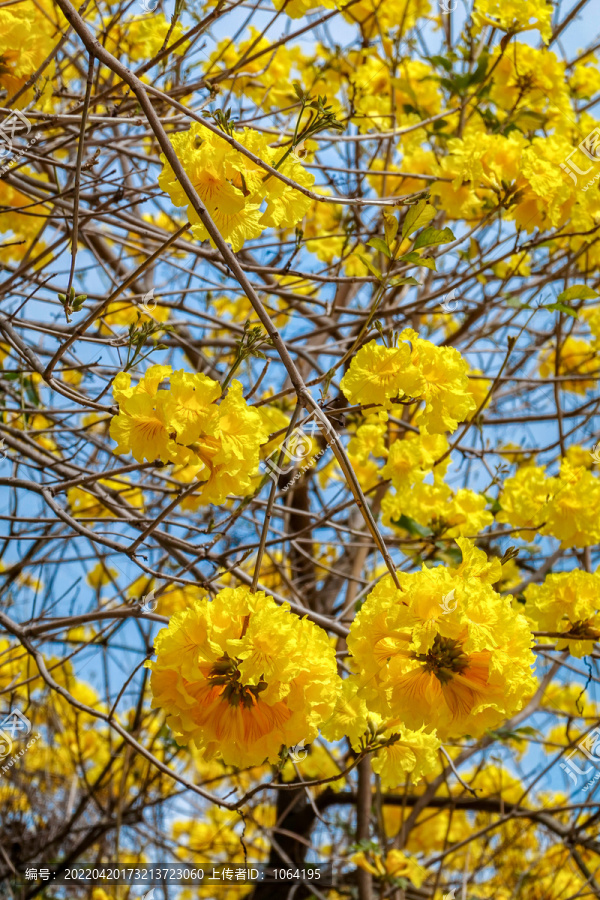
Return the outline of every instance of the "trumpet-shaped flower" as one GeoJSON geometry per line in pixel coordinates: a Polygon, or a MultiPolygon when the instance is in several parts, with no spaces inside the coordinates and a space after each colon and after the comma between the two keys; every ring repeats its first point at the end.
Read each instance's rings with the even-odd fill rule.
{"type": "Polygon", "coordinates": [[[334,651],[325,632],[306,618],[301,619],[263,593],[252,594],[248,588],[224,589],[212,600],[198,600],[187,610],[172,617],[168,628],[160,632],[155,643],[157,660],[148,664],[152,671],[153,706],[166,710],[169,724],[181,744],[192,741],[207,759],[218,756],[228,764],[243,767],[277,761],[282,747],[294,746],[302,740],[309,743],[316,737],[320,724],[331,715],[340,687],[334,651]]]}
{"type": "Polygon", "coordinates": [[[512,609],[509,597],[502,597],[491,587],[501,576],[500,560],[488,561],[486,555],[466,539],[457,539],[464,561],[456,568],[438,567],[411,574],[398,572],[400,588],[396,588],[390,576],[384,577],[370,594],[352,625],[348,641],[361,694],[369,707],[384,716],[398,717],[407,728],[436,728],[440,738],[469,734],[479,736],[520,709],[524,701],[533,691],[531,636],[525,617],[512,609]]]}

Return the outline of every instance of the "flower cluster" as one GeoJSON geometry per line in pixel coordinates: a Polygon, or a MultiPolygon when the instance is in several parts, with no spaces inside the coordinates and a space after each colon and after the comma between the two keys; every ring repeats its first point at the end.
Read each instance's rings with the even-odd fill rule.
{"type": "Polygon", "coordinates": [[[497,516],[497,522],[506,522],[523,530],[520,534],[531,539],[536,532],[559,539],[563,548],[592,546],[600,541],[600,480],[584,466],[573,464],[572,457],[563,459],[558,477],[546,477],[544,469],[533,465],[520,468],[515,475],[505,481],[499,500],[502,509],[497,516]]]}
{"type": "Polygon", "coordinates": [[[173,371],[170,366],[155,365],[149,368],[142,379],[133,387],[129,373],[119,373],[113,383],[113,395],[119,406],[119,412],[110,422],[110,435],[117,443],[116,454],[131,452],[138,462],[159,460],[164,463],[171,462],[186,467],[193,477],[204,484],[202,494],[202,503],[223,503],[230,492],[241,496],[252,489],[252,477],[258,472],[259,450],[270,434],[259,413],[249,407],[243,397],[241,384],[233,380],[224,398],[219,384],[205,375],[188,373],[183,370],[173,371]],[[165,379],[169,379],[169,389],[159,387],[165,379]]]}
{"type": "Polygon", "coordinates": [[[152,671],[153,704],[167,711],[169,724],[180,743],[194,742],[207,758],[219,756],[228,764],[242,767],[277,761],[282,747],[294,746],[302,740],[309,742],[315,738],[320,724],[331,715],[340,687],[334,651],[325,632],[312,622],[291,613],[287,604],[278,606],[273,599],[261,592],[253,594],[245,587],[225,588],[211,600],[199,600],[186,610],[173,616],[168,627],[160,632],[155,643],[157,658],[148,664],[152,671]]]}
{"type": "MultiPolygon", "coordinates": [[[[222,236],[238,252],[247,240],[259,237],[267,227],[293,228],[303,217],[310,205],[310,199],[272,175],[228,143],[224,138],[195,122],[188,131],[174,135],[171,141],[177,156],[222,236]],[[261,212],[262,203],[266,201],[266,208],[261,212]]],[[[296,159],[283,148],[274,149],[269,146],[269,137],[251,129],[245,129],[233,135],[239,144],[301,186],[310,187],[315,180],[296,159]]],[[[163,170],[158,180],[160,187],[168,193],[175,206],[186,206],[194,235],[203,241],[210,237],[166,159],[162,154],[163,170]]]]}
{"type": "Polygon", "coordinates": [[[418,415],[418,423],[423,433],[436,434],[451,431],[476,408],[468,377],[469,367],[455,348],[438,346],[421,338],[411,329],[406,329],[400,334],[398,347],[384,347],[371,340],[356,353],[340,385],[347,399],[352,403],[383,405],[389,409],[394,401],[404,398],[424,401],[424,407],[418,415]]]}
{"type": "Polygon", "coordinates": [[[499,560],[489,561],[484,553],[466,539],[457,539],[464,561],[456,568],[441,566],[412,573],[397,572],[400,588],[396,588],[390,576],[384,577],[370,594],[353,623],[348,640],[359,694],[369,707],[385,717],[398,717],[408,729],[435,729],[441,739],[468,735],[479,736],[519,710],[533,690],[531,634],[525,617],[511,608],[510,597],[501,597],[492,586],[500,578],[501,566],[499,560]]]}
{"type": "Polygon", "coordinates": [[[591,652],[594,642],[600,640],[600,620],[597,615],[600,610],[600,573],[590,573],[580,570],[548,575],[543,584],[529,584],[524,593],[527,602],[525,610],[531,620],[536,631],[565,633],[565,640],[559,639],[557,646],[558,650],[568,649],[571,654],[580,657],[591,652]]]}

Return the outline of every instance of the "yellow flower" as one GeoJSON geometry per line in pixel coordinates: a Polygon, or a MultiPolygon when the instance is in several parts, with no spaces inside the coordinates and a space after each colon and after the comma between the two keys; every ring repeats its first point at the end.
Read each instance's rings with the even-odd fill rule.
{"type": "Polygon", "coordinates": [[[397,722],[391,722],[381,733],[381,739],[391,739],[391,743],[375,752],[372,762],[373,771],[380,775],[383,790],[398,787],[409,776],[413,784],[418,783],[424,775],[428,775],[440,768],[437,752],[442,743],[435,733],[428,733],[426,725],[415,731],[407,728],[397,722]]]}
{"type": "MultiPolygon", "coordinates": [[[[0,9],[0,87],[10,97],[20,89],[52,51],[55,43],[54,34],[61,30],[56,20],[56,14],[54,5],[43,0],[39,3],[30,1],[0,9]]],[[[34,97],[33,88],[29,88],[18,100],[16,104],[18,108],[26,107],[34,97]]],[[[64,22],[61,18],[61,28],[64,22]]]]}
{"type": "Polygon", "coordinates": [[[387,461],[381,473],[384,479],[391,479],[392,484],[397,491],[401,491],[417,480],[422,480],[427,472],[431,471],[435,461],[443,455],[448,448],[448,443],[444,435],[418,435],[408,431],[403,440],[397,440],[391,445],[387,461]]]}
{"type": "Polygon", "coordinates": [[[600,541],[600,480],[582,466],[575,467],[568,459],[563,459],[558,479],[553,479],[553,492],[540,513],[541,521],[545,523],[539,533],[561,539],[561,548],[584,547],[594,545],[600,541]]]}
{"type": "MultiPolygon", "coordinates": [[[[560,115],[559,110],[564,113],[571,112],[567,86],[565,78],[565,64],[551,51],[544,48],[538,49],[522,42],[515,41],[510,44],[510,51],[505,53],[497,46],[490,60],[490,65],[494,65],[494,73],[491,82],[490,97],[497,106],[497,112],[502,118],[505,114],[514,116],[518,110],[518,120],[521,125],[531,125],[534,132],[539,126],[539,117],[536,123],[531,113],[547,114],[558,121],[560,115]]],[[[551,12],[552,6],[545,7],[551,12]]],[[[523,0],[515,0],[521,4],[523,0]]]]}
{"type": "Polygon", "coordinates": [[[385,857],[372,851],[361,851],[351,856],[351,862],[380,879],[387,880],[405,879],[419,889],[427,876],[426,870],[414,859],[399,849],[391,849],[385,857]]]}
{"type": "Polygon", "coordinates": [[[403,343],[395,348],[384,347],[371,340],[359,350],[353,358],[349,368],[340,383],[341,389],[350,403],[391,405],[388,401],[393,398],[420,395],[425,386],[423,379],[412,363],[410,347],[403,343]]]}
{"type": "Polygon", "coordinates": [[[487,24],[505,31],[522,32],[535,29],[539,31],[546,44],[553,33],[551,23],[553,8],[546,0],[494,0],[476,0],[474,5],[473,18],[474,23],[481,28],[487,24]]]}
{"type": "Polygon", "coordinates": [[[415,573],[397,573],[401,588],[396,588],[390,576],[384,577],[368,597],[352,625],[348,641],[360,694],[369,706],[383,716],[398,717],[407,728],[436,728],[440,738],[466,735],[479,736],[519,710],[533,690],[531,636],[525,617],[512,610],[509,597],[500,597],[492,587],[501,575],[500,561],[491,561],[468,540],[459,538],[457,542],[463,554],[463,561],[458,568],[438,567],[415,573]]]}
{"type": "MultiPolygon", "coordinates": [[[[248,98],[267,109],[274,107],[284,107],[297,100],[291,85],[293,80],[291,73],[294,64],[304,59],[299,46],[279,46],[274,52],[271,48],[272,42],[261,34],[255,27],[249,26],[250,37],[236,45],[229,37],[220,41],[205,66],[205,73],[214,77],[215,67],[219,73],[234,69],[239,60],[246,56],[250,58],[243,63],[243,74],[236,72],[235,76],[219,80],[225,90],[231,90],[235,96],[248,98]],[[262,51],[266,51],[265,55],[260,55],[262,51]]],[[[288,6],[285,11],[291,16],[288,6]]]]}
{"type": "Polygon", "coordinates": [[[118,572],[115,568],[99,563],[87,574],[86,580],[89,585],[96,590],[100,590],[105,584],[113,583],[118,576],[118,572]]]}
{"type": "MultiPolygon", "coordinates": [[[[563,389],[581,395],[585,395],[587,391],[595,389],[600,366],[595,347],[585,340],[568,336],[561,345],[559,356],[558,374],[562,376],[569,375],[581,376],[590,373],[596,377],[589,379],[581,378],[561,381],[559,386],[563,389]]],[[[541,362],[539,368],[540,377],[545,378],[549,376],[554,377],[556,370],[556,349],[553,349],[541,362]]]]}
{"type": "MultiPolygon", "coordinates": [[[[119,414],[111,419],[110,434],[117,443],[116,454],[131,452],[138,462],[159,460],[179,463],[182,467],[177,473],[180,480],[190,482],[194,479],[203,484],[200,501],[203,505],[223,503],[229,493],[245,496],[253,489],[253,478],[258,470],[260,445],[269,437],[269,430],[260,414],[249,407],[243,397],[241,383],[232,381],[227,394],[217,406],[221,393],[220,384],[202,374],[193,374],[180,370],[173,373],[170,366],[151,366],[136,386],[132,387],[129,373],[120,373],[113,383],[113,395],[119,406],[119,414]],[[159,388],[160,383],[169,378],[169,388],[159,388]]],[[[187,501],[197,504],[198,498],[188,497],[187,501]]]]}
{"type": "Polygon", "coordinates": [[[569,649],[571,654],[581,657],[593,650],[593,642],[600,638],[600,620],[597,615],[600,608],[600,573],[590,573],[580,570],[548,575],[542,585],[530,584],[523,593],[527,601],[526,612],[533,622],[535,631],[562,632],[571,638],[567,640],[559,640],[557,646],[558,650],[569,649]]]}
{"type": "Polygon", "coordinates": [[[502,492],[499,499],[501,510],[496,516],[496,520],[500,523],[508,523],[514,527],[521,527],[526,530],[516,532],[516,536],[531,539],[544,520],[541,515],[545,502],[554,490],[555,479],[547,478],[544,469],[534,465],[528,465],[520,468],[515,474],[504,482],[502,492]]]}
{"type": "Polygon", "coordinates": [[[287,15],[293,19],[301,18],[311,11],[321,8],[330,9],[334,9],[336,5],[335,0],[273,0],[273,4],[278,11],[284,10],[287,15]]]}
{"type": "MultiPolygon", "coordinates": [[[[188,131],[175,134],[170,140],[177,155],[223,238],[230,243],[234,251],[240,250],[246,240],[260,236],[267,226],[292,227],[300,221],[311,204],[309,199],[274,176],[266,177],[264,170],[200,123],[194,122],[188,131]],[[266,200],[266,210],[261,213],[261,204],[266,200]]],[[[305,187],[311,186],[315,180],[291,154],[282,162],[283,151],[270,148],[267,136],[249,129],[233,133],[236,140],[254,154],[272,166],[278,165],[279,172],[305,187]]],[[[210,236],[189,201],[166,158],[162,154],[163,168],[158,180],[160,187],[167,192],[175,206],[186,206],[194,235],[203,241],[210,236]]]]}
{"type": "Polygon", "coordinates": [[[349,368],[340,383],[341,389],[351,403],[392,405],[391,401],[405,396],[425,400],[425,408],[419,412],[418,422],[424,433],[437,434],[452,430],[476,408],[468,377],[468,366],[457,350],[451,347],[439,347],[421,338],[411,329],[405,329],[400,336],[401,343],[395,348],[383,347],[372,341],[362,347],[353,358],[349,368]]]}
{"type": "Polygon", "coordinates": [[[339,689],[335,652],[325,632],[306,618],[300,619],[290,612],[287,603],[279,607],[273,599],[261,592],[253,594],[245,587],[224,589],[212,600],[198,600],[187,611],[173,615],[168,628],[160,631],[155,643],[157,660],[147,664],[152,670],[153,706],[167,711],[169,724],[181,744],[192,741],[208,760],[218,755],[228,764],[243,767],[277,761],[282,746],[294,746],[302,740],[309,743],[317,736],[319,725],[331,714],[339,689]]]}
{"type": "Polygon", "coordinates": [[[395,29],[399,29],[398,34],[404,33],[411,29],[419,18],[427,16],[431,10],[429,0],[390,0],[383,5],[375,0],[360,0],[356,3],[350,5],[338,0],[338,4],[342,9],[342,14],[347,21],[359,24],[363,35],[367,38],[395,29]]]}
{"type": "MultiPolygon", "coordinates": [[[[112,53],[118,56],[124,54],[134,61],[152,58],[158,54],[163,46],[167,35],[170,31],[169,46],[174,43],[184,34],[181,22],[177,22],[173,25],[164,14],[150,16],[144,15],[126,20],[121,23],[118,19],[112,18],[106,22],[111,24],[106,33],[106,48],[112,53]]],[[[185,41],[171,52],[182,56],[189,46],[189,42],[185,41]]]]}
{"type": "Polygon", "coordinates": [[[411,340],[412,348],[412,359],[425,381],[426,386],[422,396],[425,401],[425,409],[419,414],[418,423],[428,434],[439,434],[445,431],[454,431],[460,421],[464,420],[476,408],[468,377],[469,366],[458,351],[452,347],[437,347],[432,343],[418,337],[417,333],[407,328],[401,335],[401,339],[411,340]]]}

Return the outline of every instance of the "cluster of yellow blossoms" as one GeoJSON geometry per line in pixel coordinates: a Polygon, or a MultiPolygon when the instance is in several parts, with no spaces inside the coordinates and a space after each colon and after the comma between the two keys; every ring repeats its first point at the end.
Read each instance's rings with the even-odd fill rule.
{"type": "Polygon", "coordinates": [[[251,490],[252,478],[258,471],[259,448],[270,436],[258,412],[250,408],[243,397],[241,384],[234,380],[223,398],[220,384],[205,375],[172,370],[171,366],[156,365],[150,367],[136,385],[132,386],[130,373],[119,373],[113,382],[113,397],[119,405],[119,412],[110,422],[110,435],[117,443],[116,454],[131,452],[138,462],[149,461],[173,462],[185,468],[187,475],[203,483],[202,503],[223,503],[229,493],[242,495],[251,490]],[[169,388],[159,387],[168,378],[169,388]]]}
{"type": "Polygon", "coordinates": [[[399,336],[400,343],[395,347],[383,347],[373,340],[366,344],[357,352],[340,384],[341,389],[350,403],[371,404],[392,408],[393,401],[403,399],[424,401],[424,407],[416,421],[425,434],[441,434],[455,429],[476,407],[468,379],[468,365],[457,350],[451,347],[440,347],[419,337],[413,329],[405,329],[399,336]]]}
{"type": "Polygon", "coordinates": [[[600,619],[598,615],[600,608],[600,572],[590,573],[580,570],[548,575],[542,585],[530,584],[525,590],[524,594],[527,602],[525,610],[531,619],[534,629],[538,631],[565,635],[565,639],[557,641],[557,650],[568,649],[571,654],[581,657],[590,652],[594,642],[600,640],[600,619]]]}
{"type": "Polygon", "coordinates": [[[496,518],[499,523],[508,523],[520,529],[519,534],[527,539],[533,538],[536,532],[560,539],[563,548],[592,546],[600,541],[600,481],[584,465],[576,465],[568,456],[562,461],[558,477],[547,477],[543,468],[533,465],[522,466],[515,474],[504,482],[499,501],[501,509],[496,518]]]}
{"type": "Polygon", "coordinates": [[[198,600],[187,610],[172,617],[168,628],[160,632],[155,643],[157,658],[151,664],[154,705],[166,709],[170,726],[181,743],[192,741],[209,759],[218,754],[227,763],[242,767],[277,761],[282,748],[315,739],[320,724],[331,715],[339,688],[335,653],[324,631],[306,618],[300,619],[290,611],[287,603],[280,606],[262,592],[253,594],[246,588],[224,589],[212,600],[198,600]]]}
{"type": "Polygon", "coordinates": [[[525,616],[511,607],[510,597],[501,597],[491,586],[500,579],[502,566],[466,540],[457,540],[464,559],[456,569],[440,566],[412,574],[398,572],[399,588],[388,574],[373,589],[352,625],[348,641],[352,675],[342,681],[338,675],[333,647],[324,631],[306,618],[300,619],[262,592],[252,594],[247,587],[223,589],[214,599],[200,598],[174,617],[156,640],[157,661],[150,663],[154,704],[167,712],[169,723],[181,744],[191,742],[209,759],[219,754],[226,763],[242,767],[277,761],[283,748],[314,740],[319,730],[330,742],[346,737],[357,752],[370,745],[375,752],[373,766],[385,786],[395,787],[407,773],[414,781],[435,769],[440,741],[469,734],[477,738],[519,710],[535,688],[532,670],[531,633],[525,616]]]}
{"type": "MultiPolygon", "coordinates": [[[[214,133],[195,121],[189,130],[172,136],[171,142],[180,161],[223,238],[229,242],[235,251],[240,250],[246,240],[259,237],[267,227],[293,228],[303,217],[310,205],[310,199],[275,176],[270,174],[239,151],[231,147],[224,137],[214,133]],[[262,202],[266,202],[265,210],[261,211],[262,202]]],[[[275,149],[270,146],[271,138],[251,129],[232,133],[235,140],[254,155],[303,187],[311,187],[315,180],[292,154],[286,155],[286,148],[275,149]]],[[[167,192],[175,206],[187,206],[193,233],[202,241],[210,237],[165,158],[162,154],[163,170],[158,180],[161,188],[167,192]]]]}
{"type": "Polygon", "coordinates": [[[501,597],[492,586],[501,576],[500,560],[488,561],[486,555],[465,539],[457,539],[464,561],[456,568],[440,566],[415,573],[398,573],[399,589],[388,575],[371,592],[352,625],[348,645],[352,655],[359,695],[382,716],[397,717],[410,728],[435,728],[442,739],[468,734],[477,737],[515,713],[533,690],[531,634],[525,617],[512,608],[508,597],[501,597]]]}

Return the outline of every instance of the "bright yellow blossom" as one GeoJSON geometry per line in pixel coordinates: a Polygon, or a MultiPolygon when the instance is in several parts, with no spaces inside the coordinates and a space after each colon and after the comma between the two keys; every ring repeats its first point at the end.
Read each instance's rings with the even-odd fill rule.
{"type": "Polygon", "coordinates": [[[172,730],[180,743],[193,741],[208,759],[218,755],[227,763],[241,767],[277,761],[282,747],[294,746],[302,740],[309,743],[316,737],[320,724],[331,714],[339,689],[334,651],[325,632],[306,618],[300,619],[290,612],[287,603],[279,607],[272,598],[261,592],[253,594],[245,587],[235,589],[225,588],[212,600],[198,600],[187,611],[173,615],[168,628],[160,632],[155,643],[157,660],[148,664],[152,671],[153,706],[165,709],[172,730]]]}
{"type": "Polygon", "coordinates": [[[509,597],[502,597],[491,587],[501,575],[500,561],[487,561],[486,555],[467,540],[458,538],[457,542],[463,554],[463,562],[456,568],[438,567],[411,574],[397,572],[401,588],[396,588],[390,576],[385,576],[367,598],[352,625],[348,641],[360,694],[370,708],[385,716],[399,717],[406,727],[436,729],[440,738],[466,735],[479,736],[518,711],[533,690],[531,636],[525,617],[511,609],[509,597]]]}
{"type": "MultiPolygon", "coordinates": [[[[224,139],[195,121],[188,131],[175,134],[170,140],[177,155],[220,233],[235,251],[240,250],[246,240],[257,237],[268,227],[292,228],[302,219],[311,202],[305,195],[285,184],[274,175],[268,176],[263,169],[239,151],[232,148],[224,139]],[[267,203],[265,211],[261,212],[263,200],[267,203]]],[[[312,186],[314,179],[291,154],[281,163],[284,151],[270,147],[268,137],[250,129],[234,133],[235,139],[255,155],[272,166],[279,164],[278,169],[282,174],[304,187],[312,186]]],[[[163,169],[158,183],[169,195],[175,206],[187,206],[193,233],[202,241],[210,236],[189,201],[170,165],[162,155],[163,169]]]]}
{"type": "Polygon", "coordinates": [[[600,620],[597,615],[600,609],[600,573],[590,573],[577,569],[572,571],[548,575],[542,585],[531,584],[526,588],[524,593],[527,603],[525,610],[532,620],[536,631],[557,632],[569,635],[569,639],[558,639],[557,650],[568,649],[574,655],[580,657],[591,652],[594,642],[600,638],[600,620]]]}

